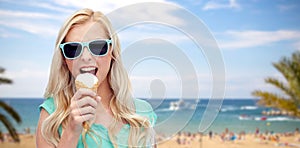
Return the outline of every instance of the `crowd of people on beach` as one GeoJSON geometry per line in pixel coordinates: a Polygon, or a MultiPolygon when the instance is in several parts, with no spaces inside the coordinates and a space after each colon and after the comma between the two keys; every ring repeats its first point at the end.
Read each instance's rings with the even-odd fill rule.
{"type": "MultiPolygon", "coordinates": [[[[230,132],[228,128],[226,128],[225,131],[220,134],[219,135],[220,139],[222,142],[227,141],[243,140],[245,140],[246,132],[244,131],[242,131],[237,134],[235,132],[231,131],[230,132]]],[[[212,131],[210,131],[209,134],[210,135],[212,134],[212,131]]],[[[209,136],[211,140],[212,139],[212,136],[209,136]]],[[[218,135],[217,132],[216,135],[218,135]]]]}
{"type": "Polygon", "coordinates": [[[180,132],[176,135],[176,143],[180,145],[192,145],[190,144],[194,141],[201,142],[201,140],[202,134],[200,133],[182,132],[184,133],[180,132]]]}
{"type": "Polygon", "coordinates": [[[276,133],[272,131],[268,131],[262,132],[259,131],[259,128],[257,128],[254,135],[257,142],[264,143],[272,142],[277,146],[295,146],[300,147],[300,135],[299,128],[296,128],[295,131],[291,132],[280,133],[276,133]],[[290,143],[283,141],[281,141],[281,137],[295,137],[294,142],[296,143],[290,143]]]}
{"type": "MultiPolygon", "coordinates": [[[[197,143],[201,144],[202,141],[203,143],[203,138],[206,137],[207,138],[205,139],[218,141],[222,143],[226,143],[228,142],[233,143],[246,140],[246,136],[253,136],[250,138],[255,140],[252,142],[255,142],[263,144],[269,144],[277,146],[279,146],[300,147],[300,135],[299,128],[296,128],[295,131],[291,132],[280,133],[276,133],[272,131],[265,131],[261,132],[259,128],[255,128],[257,129],[252,133],[248,133],[248,134],[244,131],[237,133],[230,131],[227,127],[223,132],[219,133],[211,131],[205,134],[197,132],[198,133],[184,132],[178,132],[171,140],[175,140],[177,145],[188,147],[193,143],[197,143]],[[280,139],[284,137],[293,137],[295,138],[294,142],[289,142],[283,141],[280,139]]],[[[157,141],[161,141],[165,138],[161,137],[158,137],[157,141]]]]}
{"type": "MultiPolygon", "coordinates": [[[[7,142],[14,142],[13,138],[11,137],[9,133],[2,133],[0,130],[0,143],[7,142]]],[[[33,137],[33,133],[32,135],[31,130],[28,126],[27,128],[24,128],[24,132],[23,133],[19,133],[19,135],[26,135],[26,137],[33,137]]]]}
{"type": "MultiPolygon", "coordinates": [[[[170,140],[174,140],[174,141],[177,145],[187,147],[191,147],[193,143],[194,144],[197,143],[200,145],[206,140],[217,141],[215,142],[226,143],[233,143],[240,142],[246,140],[246,137],[252,136],[254,140],[253,142],[256,142],[262,144],[270,144],[275,146],[294,147],[300,147],[300,132],[298,127],[294,131],[290,132],[280,133],[276,133],[272,131],[262,131],[258,128],[252,133],[247,133],[247,135],[245,131],[242,131],[238,133],[231,131],[227,128],[225,128],[223,132],[219,133],[211,131],[208,131],[210,132],[204,134],[199,132],[195,133],[187,132],[179,132],[170,140]],[[291,137],[294,138],[294,141],[286,142],[288,141],[281,140],[287,137],[291,137]]],[[[12,142],[12,140],[9,135],[8,133],[0,133],[0,143],[7,142],[12,142]]],[[[157,142],[161,142],[166,139],[161,134],[157,134],[157,142]]],[[[23,135],[32,135],[32,134],[29,128],[25,128],[24,131],[23,135]]]]}

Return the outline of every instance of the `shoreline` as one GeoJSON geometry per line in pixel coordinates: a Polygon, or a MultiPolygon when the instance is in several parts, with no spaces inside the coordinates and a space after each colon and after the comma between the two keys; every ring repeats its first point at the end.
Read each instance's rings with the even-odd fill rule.
{"type": "MultiPolygon", "coordinates": [[[[201,147],[206,148],[230,148],[232,147],[237,148],[241,147],[250,148],[260,148],[283,147],[300,147],[300,134],[298,130],[292,133],[288,132],[284,133],[256,133],[258,134],[252,133],[248,134],[241,132],[238,134],[228,131],[224,130],[226,131],[220,134],[212,133],[207,134],[193,133],[186,132],[184,133],[178,133],[177,135],[166,141],[158,142],[158,147],[167,148],[171,147],[174,148],[180,148],[184,147],[189,148],[197,148],[201,147]]],[[[158,138],[158,141],[162,140],[158,138]]]]}

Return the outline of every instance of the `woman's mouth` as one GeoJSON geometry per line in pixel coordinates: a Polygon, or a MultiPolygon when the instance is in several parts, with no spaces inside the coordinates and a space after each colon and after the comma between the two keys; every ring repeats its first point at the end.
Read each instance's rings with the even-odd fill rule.
{"type": "Polygon", "coordinates": [[[94,75],[96,75],[98,68],[94,67],[83,67],[85,68],[81,68],[80,71],[81,75],[83,73],[90,73],[94,75]]]}

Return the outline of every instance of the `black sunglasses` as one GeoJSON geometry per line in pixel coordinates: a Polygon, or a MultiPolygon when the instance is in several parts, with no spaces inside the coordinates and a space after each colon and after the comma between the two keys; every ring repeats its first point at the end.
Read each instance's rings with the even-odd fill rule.
{"type": "Polygon", "coordinates": [[[82,54],[84,47],[87,47],[91,54],[95,56],[104,56],[108,53],[109,47],[109,46],[112,42],[112,40],[110,39],[100,39],[98,40],[94,40],[87,42],[68,42],[60,44],[60,47],[62,51],[65,58],[68,59],[75,59],[79,57],[82,54]]]}

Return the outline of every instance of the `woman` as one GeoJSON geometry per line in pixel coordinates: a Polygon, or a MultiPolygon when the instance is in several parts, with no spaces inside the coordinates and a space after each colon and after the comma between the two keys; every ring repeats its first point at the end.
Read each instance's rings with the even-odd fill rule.
{"type": "Polygon", "coordinates": [[[106,148],[113,147],[150,147],[154,146],[154,134],[153,129],[156,119],[156,114],[154,113],[150,104],[145,101],[137,99],[133,99],[130,90],[130,82],[126,71],[122,63],[120,55],[120,44],[117,36],[113,31],[109,21],[101,12],[94,12],[89,9],[83,9],[74,13],[64,24],[61,29],[57,38],[55,51],[52,62],[49,80],[45,95],[46,100],[40,107],[40,118],[38,123],[36,143],[38,147],[102,147],[106,148]],[[92,73],[97,77],[100,83],[96,93],[88,89],[75,89],[74,79],[81,73],[92,73]],[[85,131],[82,126],[86,121],[94,121],[89,130],[85,131]]]}

